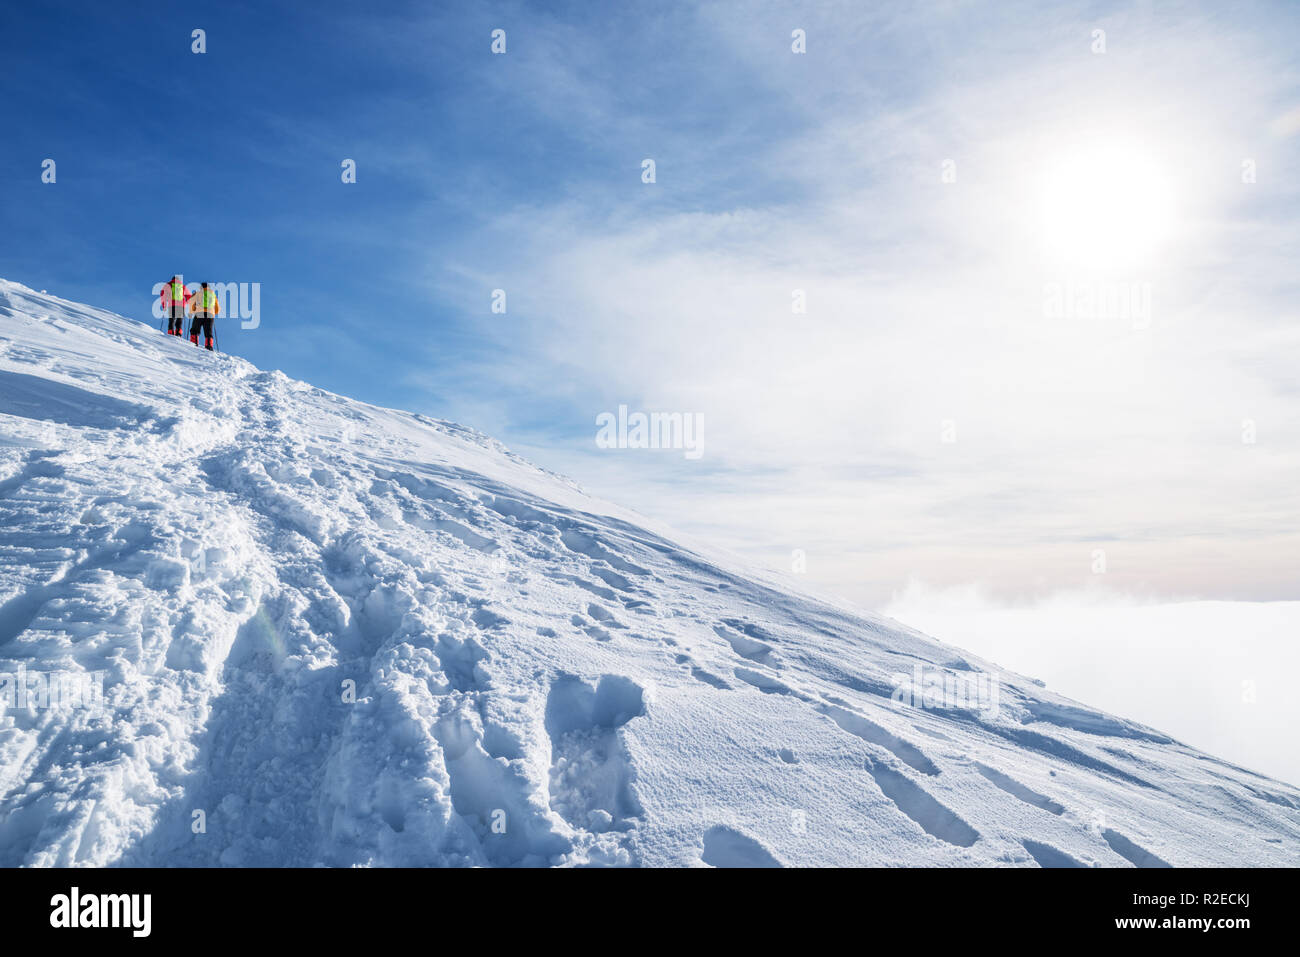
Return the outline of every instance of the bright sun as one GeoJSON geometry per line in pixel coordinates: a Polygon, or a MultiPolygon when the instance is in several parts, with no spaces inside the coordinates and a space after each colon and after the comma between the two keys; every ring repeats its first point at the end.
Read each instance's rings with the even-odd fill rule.
{"type": "Polygon", "coordinates": [[[1046,165],[1041,194],[1042,229],[1047,253],[1071,265],[1098,268],[1122,268],[1140,264],[1154,252],[1172,228],[1171,192],[1167,175],[1149,153],[1136,146],[1108,143],[1083,146],[1046,165]]]}

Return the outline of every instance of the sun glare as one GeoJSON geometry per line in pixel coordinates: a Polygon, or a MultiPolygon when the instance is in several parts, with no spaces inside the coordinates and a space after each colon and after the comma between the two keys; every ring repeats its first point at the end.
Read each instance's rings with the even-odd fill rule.
{"type": "Polygon", "coordinates": [[[1041,197],[1041,222],[1046,252],[1076,267],[1121,268],[1144,263],[1168,236],[1172,225],[1172,199],[1168,175],[1149,153],[1138,146],[1108,143],[1083,146],[1046,164],[1041,197]]]}

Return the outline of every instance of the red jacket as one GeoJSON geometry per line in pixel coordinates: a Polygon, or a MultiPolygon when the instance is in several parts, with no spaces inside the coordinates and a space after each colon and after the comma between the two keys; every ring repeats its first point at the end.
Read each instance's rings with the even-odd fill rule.
{"type": "Polygon", "coordinates": [[[164,309],[168,309],[172,304],[176,296],[180,296],[178,304],[182,312],[193,294],[181,282],[167,281],[160,292],[160,300],[164,309]]]}

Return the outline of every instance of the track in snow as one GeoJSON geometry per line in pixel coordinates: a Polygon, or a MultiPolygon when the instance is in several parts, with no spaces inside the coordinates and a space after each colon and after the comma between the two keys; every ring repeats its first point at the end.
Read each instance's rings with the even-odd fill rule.
{"type": "Polygon", "coordinates": [[[1069,702],[1016,675],[1000,674],[1001,710],[907,708],[891,700],[895,674],[991,675],[999,669],[899,625],[806,595],[791,584],[692,547],[512,455],[491,439],[449,423],[352,402],[226,356],[210,356],[125,319],[0,283],[0,668],[106,673],[104,712],[0,708],[0,865],[631,865],[988,864],[1055,867],[1298,863],[1300,792],[1194,751],[1151,729],[1069,702]]]}

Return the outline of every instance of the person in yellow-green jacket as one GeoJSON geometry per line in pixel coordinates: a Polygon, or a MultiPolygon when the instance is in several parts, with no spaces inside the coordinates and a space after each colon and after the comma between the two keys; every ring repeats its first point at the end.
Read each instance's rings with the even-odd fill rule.
{"type": "Polygon", "coordinates": [[[201,328],[205,332],[205,348],[210,351],[214,349],[213,328],[213,321],[219,313],[220,304],[217,295],[207,282],[203,282],[200,289],[193,295],[187,305],[187,310],[193,317],[190,329],[190,342],[198,346],[198,333],[201,328]]]}

